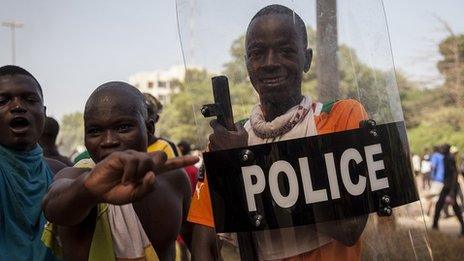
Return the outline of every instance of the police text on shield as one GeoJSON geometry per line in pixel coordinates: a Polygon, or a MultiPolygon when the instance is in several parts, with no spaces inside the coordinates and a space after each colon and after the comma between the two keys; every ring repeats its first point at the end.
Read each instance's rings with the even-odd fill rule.
{"type": "MultiPolygon", "coordinates": [[[[306,204],[310,204],[320,202],[327,201],[329,196],[326,188],[318,189],[314,189],[308,161],[307,157],[298,158],[302,184],[299,184],[296,172],[294,167],[286,161],[282,160],[277,161],[272,164],[269,170],[268,181],[266,179],[262,168],[257,165],[245,166],[241,168],[248,209],[249,212],[257,210],[255,196],[263,192],[268,184],[272,196],[276,204],[282,208],[289,208],[296,204],[299,197],[300,186],[302,186],[304,193],[304,197],[306,204]],[[283,194],[280,189],[278,183],[279,175],[284,175],[288,183],[288,193],[283,194]]],[[[350,195],[357,196],[365,192],[367,185],[367,177],[369,180],[371,191],[381,190],[389,187],[388,179],[385,177],[379,178],[376,172],[385,169],[383,160],[374,161],[374,155],[382,154],[381,143],[372,145],[365,146],[363,152],[365,155],[368,177],[360,175],[356,184],[351,179],[349,171],[349,163],[353,160],[356,164],[360,164],[363,160],[361,152],[353,148],[346,149],[342,154],[339,162],[335,162],[333,153],[324,153],[326,171],[327,171],[330,194],[331,199],[336,199],[340,198],[340,191],[335,164],[340,164],[340,174],[343,185],[350,195]]]]}

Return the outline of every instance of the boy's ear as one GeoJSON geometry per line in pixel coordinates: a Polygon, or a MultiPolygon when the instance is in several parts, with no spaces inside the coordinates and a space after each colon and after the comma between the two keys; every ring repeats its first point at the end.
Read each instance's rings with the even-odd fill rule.
{"type": "Polygon", "coordinates": [[[304,71],[306,74],[309,70],[310,69],[313,56],[313,50],[310,48],[309,48],[305,50],[305,58],[304,71]]]}
{"type": "Polygon", "coordinates": [[[148,118],[150,119],[146,120],[146,125],[147,131],[149,135],[154,135],[155,129],[155,122],[152,118],[148,118]]]}

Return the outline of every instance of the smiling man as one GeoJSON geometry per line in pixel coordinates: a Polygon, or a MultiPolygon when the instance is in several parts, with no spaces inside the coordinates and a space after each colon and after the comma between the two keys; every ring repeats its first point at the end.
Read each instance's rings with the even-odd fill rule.
{"type": "Polygon", "coordinates": [[[56,260],[42,243],[40,239],[46,221],[41,209],[41,202],[52,180],[54,173],[64,167],[62,163],[49,159],[44,159],[41,147],[37,143],[44,128],[45,110],[41,86],[35,78],[27,71],[19,67],[9,65],[0,68],[0,260],[56,260]]]}
{"type": "MultiPolygon", "coordinates": [[[[307,45],[306,27],[302,19],[289,8],[279,5],[271,5],[262,9],[252,18],[247,30],[245,42],[246,54],[246,65],[251,82],[259,97],[259,104],[255,105],[249,118],[243,126],[236,124],[237,131],[228,131],[215,120],[210,123],[215,132],[209,138],[209,150],[220,150],[274,142],[341,131],[358,128],[360,121],[366,119],[367,115],[362,105],[355,100],[344,100],[321,103],[312,101],[310,97],[303,95],[301,89],[302,75],[309,71],[312,58],[312,50],[307,45]]],[[[314,225],[258,232],[254,233],[260,259],[269,260],[359,260],[361,248],[358,240],[364,228],[367,216],[314,225]]],[[[188,220],[194,224],[192,240],[193,258],[197,260],[207,260],[218,258],[212,211],[207,178],[205,182],[198,184],[193,198],[188,220]]]]}
{"type": "MultiPolygon", "coordinates": [[[[193,164],[199,159],[195,157],[182,157],[168,160],[164,152],[146,153],[148,135],[153,132],[154,123],[147,115],[147,108],[143,95],[134,87],[124,82],[109,82],[97,88],[89,98],[86,104],[84,116],[85,126],[85,145],[92,159],[83,159],[73,168],[67,168],[58,173],[44,201],[43,207],[47,219],[57,225],[64,260],[155,260],[156,254],[160,260],[173,260],[175,252],[174,243],[179,232],[190,202],[190,186],[186,175],[180,168],[193,164]]],[[[58,242],[53,242],[53,235],[45,232],[44,239],[49,247],[56,247],[58,242]]],[[[56,227],[50,226],[47,232],[56,232],[56,227]]]]}

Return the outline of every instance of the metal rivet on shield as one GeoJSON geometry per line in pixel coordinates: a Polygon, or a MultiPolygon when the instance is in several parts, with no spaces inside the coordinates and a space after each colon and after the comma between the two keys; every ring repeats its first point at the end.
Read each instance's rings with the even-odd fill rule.
{"type": "Polygon", "coordinates": [[[384,206],[386,207],[381,207],[378,212],[377,214],[380,216],[391,216],[393,212],[390,206],[384,206]]]}
{"type": "Polygon", "coordinates": [[[376,124],[375,120],[371,119],[370,119],[366,121],[367,125],[372,128],[373,128],[377,125],[376,124]]]}
{"type": "Polygon", "coordinates": [[[386,213],[389,217],[392,213],[392,209],[389,207],[385,207],[384,209],[385,215],[386,213]]]}
{"type": "Polygon", "coordinates": [[[379,208],[378,212],[377,212],[379,216],[391,216],[393,212],[393,211],[390,205],[391,201],[391,198],[387,195],[383,195],[379,200],[379,208]]]}
{"type": "Polygon", "coordinates": [[[381,209],[381,216],[391,216],[392,212],[392,209],[388,206],[387,206],[381,209]]]}
{"type": "Polygon", "coordinates": [[[201,111],[202,115],[210,115],[210,109],[207,107],[205,106],[201,108],[201,111]]]}
{"type": "Polygon", "coordinates": [[[253,161],[254,156],[253,152],[247,149],[241,151],[241,158],[240,156],[242,163],[247,163],[253,161]]]}
{"type": "Polygon", "coordinates": [[[383,204],[388,205],[390,204],[390,197],[388,195],[384,195],[383,197],[382,195],[381,201],[383,204]]]}
{"type": "Polygon", "coordinates": [[[360,121],[359,125],[360,127],[361,128],[372,129],[376,127],[376,123],[375,120],[371,119],[367,119],[369,120],[364,120],[360,121]]]}
{"type": "Polygon", "coordinates": [[[256,214],[255,216],[254,214],[253,220],[255,227],[259,227],[263,224],[264,218],[262,215],[258,214],[256,214]]]}

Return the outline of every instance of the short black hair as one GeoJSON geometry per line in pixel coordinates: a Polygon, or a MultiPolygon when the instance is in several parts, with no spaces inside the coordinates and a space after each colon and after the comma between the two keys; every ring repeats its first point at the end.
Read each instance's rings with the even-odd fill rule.
{"type": "Polygon", "coordinates": [[[125,92],[125,98],[136,101],[140,108],[140,112],[144,120],[147,120],[148,116],[148,110],[146,101],[144,95],[137,88],[133,86],[128,83],[120,81],[110,81],[112,82],[107,82],[101,85],[95,89],[89,97],[85,105],[84,115],[89,112],[94,101],[97,97],[103,93],[109,92],[114,95],[121,95],[115,93],[118,91],[125,92]]]}
{"type": "Polygon", "coordinates": [[[451,145],[446,143],[442,145],[442,152],[445,154],[449,154],[450,152],[451,145]]]}
{"type": "Polygon", "coordinates": [[[183,140],[179,142],[177,146],[184,149],[183,153],[185,154],[189,154],[191,151],[191,144],[188,142],[184,140],[183,140]]]}
{"type": "Polygon", "coordinates": [[[155,97],[149,93],[143,93],[147,107],[148,111],[148,117],[152,118],[152,117],[156,116],[161,113],[162,109],[163,111],[163,106],[159,100],[155,97]]]}
{"type": "Polygon", "coordinates": [[[307,48],[308,42],[306,27],[305,23],[299,15],[289,8],[282,5],[274,4],[265,7],[260,10],[254,15],[249,24],[248,27],[249,28],[254,19],[267,15],[274,14],[280,14],[288,16],[294,19],[297,29],[300,33],[303,38],[303,44],[305,48],[307,48]]]}
{"type": "Polygon", "coordinates": [[[57,136],[59,132],[60,126],[59,128],[59,124],[54,118],[50,117],[47,116],[45,120],[44,130],[42,134],[50,137],[54,139],[56,139],[57,136]]]}
{"type": "Polygon", "coordinates": [[[43,93],[42,88],[40,84],[34,76],[29,72],[23,68],[15,65],[8,65],[0,67],[0,78],[1,76],[12,75],[23,75],[31,77],[37,84],[39,92],[43,100],[43,93]]]}

